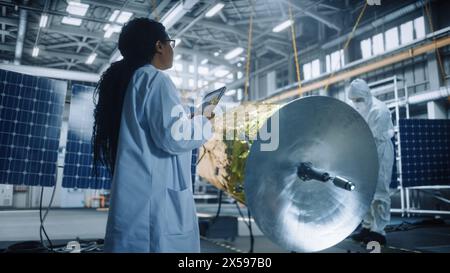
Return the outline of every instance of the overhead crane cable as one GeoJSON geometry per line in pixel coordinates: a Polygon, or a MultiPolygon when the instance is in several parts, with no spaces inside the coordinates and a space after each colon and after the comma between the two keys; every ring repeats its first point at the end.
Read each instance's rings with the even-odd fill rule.
{"type": "MultiPolygon", "coordinates": [[[[365,3],[360,13],[346,42],[342,50],[345,52],[349,45],[353,37],[356,30],[359,25],[360,21],[364,14],[368,5],[368,1],[364,1],[365,3]]],[[[334,76],[335,72],[335,71],[333,68],[333,64],[330,56],[330,67],[331,73],[329,77],[325,86],[325,92],[329,91],[328,90],[329,84],[330,79],[334,76]]],[[[339,60],[340,63],[341,61],[342,56],[340,55],[338,60],[339,60]]]]}
{"type": "MultiPolygon", "coordinates": [[[[447,76],[445,70],[440,53],[440,52],[437,46],[436,37],[435,38],[434,36],[433,41],[435,48],[435,52],[439,66],[440,73],[443,83],[446,83],[447,79],[447,76]]],[[[434,31],[434,27],[432,21],[432,17],[430,9],[431,3],[429,0],[428,2],[424,4],[426,14],[430,28],[431,33],[435,32],[434,31]]]]}
{"type": "Polygon", "coordinates": [[[298,56],[296,40],[295,27],[293,16],[292,14],[291,1],[288,1],[288,10],[289,16],[291,23],[291,28],[292,44],[294,52],[294,56],[296,68],[296,73],[298,85],[298,87],[299,97],[302,93],[301,88],[301,83],[300,70],[298,56]]]}
{"type": "Polygon", "coordinates": [[[251,56],[252,39],[253,21],[253,17],[254,15],[252,6],[254,1],[250,1],[251,6],[250,19],[249,23],[248,40],[247,50],[246,67],[246,72],[244,90],[244,100],[249,98],[248,97],[249,75],[250,70],[251,56]]]}

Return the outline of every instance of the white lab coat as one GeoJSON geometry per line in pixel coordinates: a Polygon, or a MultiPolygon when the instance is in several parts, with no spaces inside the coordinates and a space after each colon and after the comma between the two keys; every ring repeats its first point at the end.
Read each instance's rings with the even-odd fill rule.
{"type": "Polygon", "coordinates": [[[372,95],[366,82],[360,79],[356,79],[351,84],[349,91],[349,99],[360,98],[364,98],[364,101],[355,107],[365,119],[371,130],[374,138],[378,154],[379,167],[378,176],[378,180],[374,197],[370,209],[364,217],[362,222],[363,227],[384,235],[385,233],[384,228],[390,223],[390,211],[391,203],[389,185],[390,185],[392,172],[394,161],[394,148],[391,139],[394,135],[394,129],[391,117],[391,113],[385,104],[377,99],[372,95]]]}
{"type": "Polygon", "coordinates": [[[391,203],[389,186],[391,182],[392,171],[394,162],[394,148],[391,139],[394,135],[394,128],[392,122],[390,111],[384,103],[373,97],[371,107],[366,119],[374,137],[375,143],[377,148],[379,164],[378,181],[373,201],[372,202],[370,210],[363,219],[363,227],[370,229],[370,230],[384,235],[385,233],[384,229],[390,223],[390,213],[391,203]]]}
{"type": "Polygon", "coordinates": [[[192,119],[188,118],[185,111],[182,119],[171,116],[174,107],[181,104],[179,93],[168,76],[151,65],[145,65],[135,72],[130,82],[124,99],[114,175],[112,181],[110,205],[105,240],[104,252],[200,252],[200,245],[198,223],[192,190],[191,175],[191,151],[203,145],[211,135],[211,123],[203,116],[197,116],[192,119]],[[184,128],[189,128],[188,135],[193,137],[196,133],[197,139],[176,140],[171,133],[174,122],[181,122],[184,128]],[[198,133],[204,127],[206,133],[198,138],[198,133]]]}

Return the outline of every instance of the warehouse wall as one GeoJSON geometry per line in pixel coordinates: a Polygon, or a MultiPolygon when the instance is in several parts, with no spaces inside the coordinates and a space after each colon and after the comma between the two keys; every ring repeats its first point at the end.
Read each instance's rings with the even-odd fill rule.
{"type": "MultiPolygon", "coordinates": [[[[407,82],[410,95],[429,90],[435,90],[442,86],[448,86],[450,83],[447,79],[445,82],[439,79],[439,73],[438,63],[436,59],[436,54],[432,53],[426,55],[420,56],[391,65],[359,76],[371,82],[396,75],[407,82]]],[[[362,59],[360,44],[361,41],[376,34],[384,32],[393,27],[398,27],[402,24],[409,21],[422,16],[424,17],[426,33],[431,32],[424,9],[420,8],[397,19],[353,38],[345,55],[346,64],[352,62],[362,59]]],[[[304,74],[302,65],[316,59],[321,60],[321,73],[323,74],[325,70],[325,55],[329,54],[334,51],[340,49],[343,45],[338,46],[325,50],[322,49],[322,45],[336,38],[336,36],[328,36],[320,31],[316,34],[321,42],[313,46],[309,46],[315,49],[304,52],[300,49],[299,59],[301,74],[301,78],[304,79],[304,74]]],[[[285,90],[287,86],[291,86],[296,80],[295,65],[294,58],[290,58],[284,65],[280,65],[276,70],[276,79],[278,92],[285,90]]],[[[442,29],[446,27],[450,26],[450,19],[441,12],[437,11],[448,9],[450,5],[448,1],[434,1],[431,10],[434,30],[442,29]]],[[[334,97],[344,97],[338,92],[343,92],[348,85],[350,80],[329,86],[328,94],[334,97]]],[[[448,46],[440,50],[446,72],[449,76],[450,72],[450,49],[448,46]]],[[[253,97],[256,99],[262,99],[266,97],[266,93],[253,89],[251,85],[250,91],[254,92],[253,97]]],[[[265,76],[268,72],[264,72],[256,76],[260,78],[265,76]]],[[[308,41],[303,40],[303,45],[308,43],[308,41]]],[[[302,49],[302,42],[297,46],[302,49]]],[[[304,85],[307,81],[301,80],[304,85]]]]}
{"type": "MultiPolygon", "coordinates": [[[[405,60],[358,76],[366,80],[370,83],[391,77],[395,75],[404,81],[399,83],[399,87],[403,88],[406,82],[409,95],[420,94],[450,86],[450,45],[439,50],[446,77],[443,79],[437,54],[433,52],[405,60]]],[[[426,33],[432,32],[428,23],[428,18],[422,8],[415,11],[389,23],[372,30],[354,38],[345,54],[345,64],[360,60],[362,56],[360,45],[361,41],[378,33],[384,32],[389,29],[424,15],[426,33]]],[[[442,98],[435,101],[416,104],[410,106],[410,118],[421,119],[450,118],[450,98],[442,98]]],[[[300,51],[299,59],[302,79],[305,77],[302,65],[316,59],[320,59],[321,71],[322,75],[326,69],[325,56],[343,46],[323,50],[321,46],[334,38],[327,35],[326,30],[319,38],[320,42],[313,49],[306,52],[300,51]]],[[[289,57],[289,61],[275,69],[278,92],[282,92],[286,90],[291,90],[296,87],[296,69],[294,59],[289,57]]],[[[438,11],[450,10],[450,1],[434,1],[431,9],[434,31],[445,28],[450,26],[450,18],[447,13],[438,11]]],[[[331,96],[346,101],[345,91],[352,79],[348,79],[329,86],[328,91],[316,90],[303,94],[303,96],[318,94],[331,96]]],[[[421,206],[431,209],[443,209],[450,210],[450,206],[439,201],[430,195],[418,192],[411,193],[421,198],[421,206]]],[[[395,208],[400,208],[400,197],[399,192],[393,192],[391,205],[395,208]]],[[[266,98],[266,94],[255,90],[250,90],[256,93],[254,97],[258,99],[266,98]]],[[[450,198],[450,192],[445,190],[440,192],[444,198],[450,198]]],[[[382,99],[391,99],[394,94],[389,94],[382,99]]],[[[309,84],[304,79],[301,84],[309,84]]],[[[382,53],[379,58],[384,58],[382,53]]],[[[258,75],[259,78],[265,75],[258,75]]],[[[404,94],[401,90],[400,95],[404,94]]]]}

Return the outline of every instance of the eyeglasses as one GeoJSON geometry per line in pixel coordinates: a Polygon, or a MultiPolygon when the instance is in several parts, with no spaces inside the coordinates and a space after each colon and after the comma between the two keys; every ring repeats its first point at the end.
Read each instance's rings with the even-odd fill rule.
{"type": "Polygon", "coordinates": [[[176,41],[172,39],[169,39],[165,41],[171,42],[170,43],[171,47],[174,48],[175,48],[176,42],[176,41]]]}

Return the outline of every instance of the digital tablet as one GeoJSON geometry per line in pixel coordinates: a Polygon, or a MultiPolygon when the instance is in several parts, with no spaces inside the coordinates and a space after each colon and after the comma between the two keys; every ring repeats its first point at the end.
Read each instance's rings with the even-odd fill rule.
{"type": "Polygon", "coordinates": [[[226,89],[226,87],[224,86],[205,95],[201,104],[199,108],[197,108],[196,114],[201,114],[205,115],[206,112],[209,116],[209,113],[213,112],[215,108],[219,102],[224,93],[226,89]]]}

